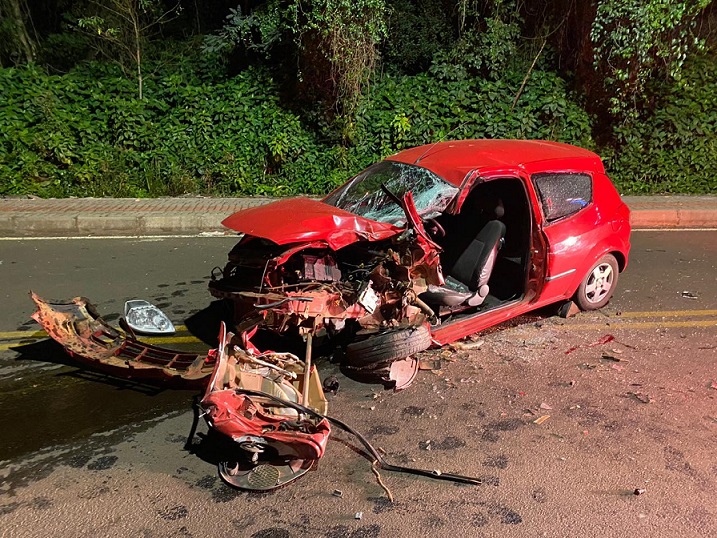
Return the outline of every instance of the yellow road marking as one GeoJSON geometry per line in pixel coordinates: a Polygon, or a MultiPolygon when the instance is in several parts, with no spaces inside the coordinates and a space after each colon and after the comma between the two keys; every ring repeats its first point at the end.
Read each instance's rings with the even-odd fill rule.
{"type": "Polygon", "coordinates": [[[46,331],[42,330],[32,332],[26,331],[20,331],[0,332],[0,339],[6,340],[7,339],[12,339],[35,338],[43,338],[47,336],[46,331]]]}
{"type": "Polygon", "coordinates": [[[28,345],[26,344],[20,344],[16,342],[15,343],[1,344],[0,345],[0,352],[9,350],[12,348],[17,347],[23,345],[28,345]]]}
{"type": "MultiPolygon", "coordinates": [[[[583,323],[573,323],[567,322],[554,327],[569,330],[597,330],[618,329],[645,330],[665,328],[690,328],[717,327],[717,310],[677,310],[675,311],[646,311],[624,312],[617,316],[610,316],[605,318],[605,322],[583,323]],[[715,319],[693,320],[628,321],[634,319],[654,318],[699,317],[707,317],[715,316],[715,319]]],[[[0,352],[22,345],[18,340],[35,341],[48,337],[43,330],[36,331],[14,331],[0,332],[0,342],[4,341],[8,343],[0,343],[0,352]]],[[[201,343],[196,337],[190,336],[172,335],[174,336],[141,336],[142,340],[148,343],[157,345],[201,343]]],[[[178,333],[188,332],[186,326],[180,325],[175,328],[178,333]]]]}
{"type": "Polygon", "coordinates": [[[641,318],[664,317],[689,317],[712,316],[717,316],[717,310],[679,310],[675,311],[646,311],[642,312],[638,311],[634,312],[623,312],[618,316],[610,316],[610,319],[629,318],[641,318]]]}
{"type": "MultiPolygon", "coordinates": [[[[47,336],[47,333],[43,330],[38,330],[33,332],[27,331],[14,331],[0,332],[0,340],[24,339],[35,338],[43,338],[47,336]]],[[[187,327],[183,325],[175,326],[175,333],[182,333],[188,331],[187,327]]],[[[156,338],[151,336],[146,336],[143,338],[156,338]]]]}
{"type": "Polygon", "coordinates": [[[614,322],[615,318],[609,318],[609,322],[602,323],[580,324],[569,324],[561,325],[558,327],[570,330],[586,330],[595,329],[604,330],[614,328],[641,329],[671,328],[690,327],[696,328],[701,327],[717,327],[717,319],[713,320],[691,321],[665,321],[643,322],[625,322],[627,323],[614,322]]]}
{"type": "MultiPolygon", "coordinates": [[[[143,337],[142,341],[146,343],[155,345],[178,344],[203,343],[202,341],[193,336],[172,336],[170,337],[143,337]]],[[[28,337],[29,342],[22,342],[0,343],[0,352],[9,350],[12,348],[34,343],[40,339],[48,336],[44,333],[40,333],[40,337],[30,338],[28,337]]]]}

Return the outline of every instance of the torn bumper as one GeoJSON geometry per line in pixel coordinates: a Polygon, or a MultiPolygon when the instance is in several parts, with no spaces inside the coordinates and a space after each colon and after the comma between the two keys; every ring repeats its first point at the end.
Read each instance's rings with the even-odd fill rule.
{"type": "Polygon", "coordinates": [[[140,380],[159,381],[180,387],[195,387],[204,386],[213,369],[213,359],[207,356],[180,352],[147,344],[137,340],[130,332],[122,332],[107,324],[99,315],[95,307],[85,298],[79,297],[63,302],[48,302],[31,291],[31,296],[38,309],[32,316],[54,340],[58,342],[75,360],[89,367],[115,376],[140,380]]]}

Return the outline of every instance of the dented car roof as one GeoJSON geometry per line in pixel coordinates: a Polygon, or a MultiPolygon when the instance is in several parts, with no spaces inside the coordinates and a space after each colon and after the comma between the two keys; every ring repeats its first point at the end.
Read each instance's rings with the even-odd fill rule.
{"type": "Polygon", "coordinates": [[[529,173],[554,169],[576,169],[604,173],[604,167],[599,156],[591,151],[558,142],[535,140],[458,140],[425,145],[405,150],[387,158],[390,160],[419,165],[428,169],[455,185],[460,186],[466,175],[473,170],[486,171],[491,169],[500,170],[525,170],[529,173]]]}

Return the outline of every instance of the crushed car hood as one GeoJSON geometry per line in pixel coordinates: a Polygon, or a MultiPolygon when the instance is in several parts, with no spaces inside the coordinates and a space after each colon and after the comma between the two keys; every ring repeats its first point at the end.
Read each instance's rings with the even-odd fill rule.
{"type": "Polygon", "coordinates": [[[227,228],[253,236],[267,239],[280,245],[292,243],[321,240],[326,242],[330,248],[336,250],[360,240],[375,241],[386,239],[400,233],[403,229],[390,224],[374,221],[324,203],[306,198],[296,198],[274,202],[270,204],[240,211],[226,218],[222,223],[227,228]]]}

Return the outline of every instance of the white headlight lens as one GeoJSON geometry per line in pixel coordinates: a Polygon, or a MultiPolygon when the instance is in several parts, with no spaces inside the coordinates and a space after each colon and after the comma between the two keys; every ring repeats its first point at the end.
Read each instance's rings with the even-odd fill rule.
{"type": "Polygon", "coordinates": [[[126,301],[125,308],[125,318],[129,326],[134,330],[138,332],[152,334],[170,334],[176,332],[172,323],[164,313],[157,307],[143,300],[126,301]]]}

